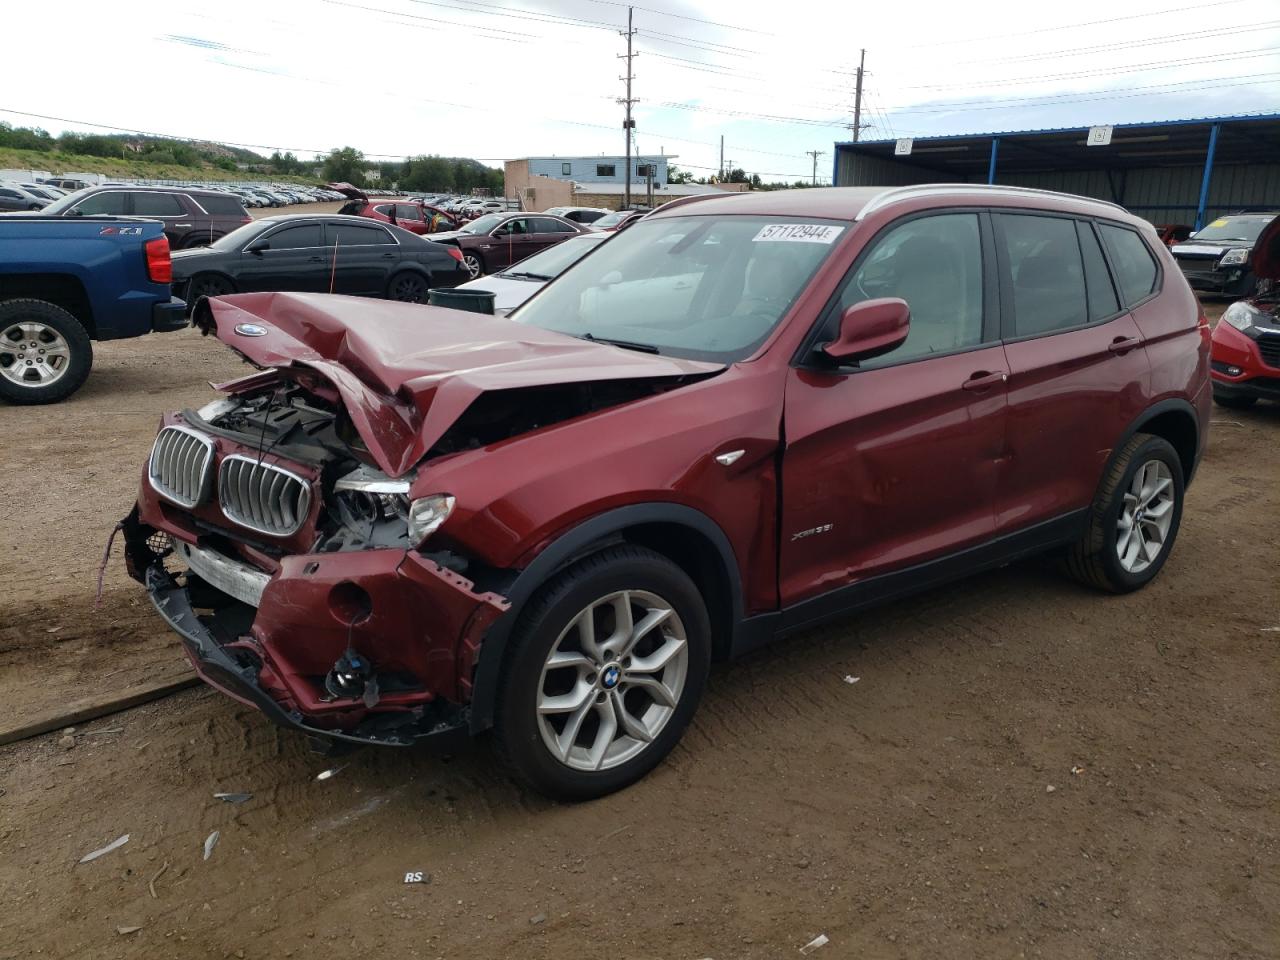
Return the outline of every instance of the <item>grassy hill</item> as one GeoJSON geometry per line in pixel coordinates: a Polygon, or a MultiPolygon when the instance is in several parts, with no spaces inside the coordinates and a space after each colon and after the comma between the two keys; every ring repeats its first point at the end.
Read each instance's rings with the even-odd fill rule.
{"type": "Polygon", "coordinates": [[[144,161],[140,158],[108,158],[64,152],[60,150],[34,150],[0,147],[0,168],[47,170],[53,173],[76,172],[98,173],[110,178],[133,178],[212,181],[264,180],[274,182],[291,182],[314,185],[318,182],[316,178],[267,173],[258,174],[245,171],[229,171],[206,162],[195,165],[184,165],[144,161]]]}

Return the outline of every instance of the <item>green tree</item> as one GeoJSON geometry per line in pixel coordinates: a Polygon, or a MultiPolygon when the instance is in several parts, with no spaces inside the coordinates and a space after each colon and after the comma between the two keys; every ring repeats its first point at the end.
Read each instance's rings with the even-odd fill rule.
{"type": "Polygon", "coordinates": [[[679,169],[677,166],[669,164],[667,170],[667,183],[672,184],[687,184],[695,182],[691,172],[679,169]]]}
{"type": "Polygon", "coordinates": [[[325,158],[322,165],[322,178],[328,182],[347,182],[359,187],[365,185],[364,171],[366,166],[364,154],[354,147],[334,148],[325,158]]]}

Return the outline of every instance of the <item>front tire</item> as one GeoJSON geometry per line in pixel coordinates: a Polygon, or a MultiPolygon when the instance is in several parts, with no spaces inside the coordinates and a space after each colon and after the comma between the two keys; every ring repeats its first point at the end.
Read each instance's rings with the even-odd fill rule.
{"type": "Polygon", "coordinates": [[[1133,591],[1146,585],[1159,573],[1172,550],[1180,524],[1184,495],[1184,479],[1180,457],[1165,439],[1138,432],[1117,453],[1104,476],[1089,512],[1086,534],[1071,548],[1067,558],[1067,571],[1080,582],[1115,594],[1133,591]]]}
{"type": "Polygon", "coordinates": [[[633,783],[654,768],[678,742],[704,691],[710,662],[711,638],[708,614],[697,587],[684,571],[661,554],[637,546],[616,546],[583,559],[549,581],[529,603],[513,633],[499,689],[495,725],[495,746],[499,755],[521,779],[552,798],[580,801],[603,796],[633,783]]]}
{"type": "Polygon", "coordinates": [[[51,303],[33,299],[15,299],[0,303],[0,396],[11,403],[25,405],[47,404],[63,400],[81,387],[89,375],[93,358],[92,345],[86,330],[72,314],[51,303]]]}
{"type": "Polygon", "coordinates": [[[464,251],[463,258],[463,265],[468,270],[469,279],[477,279],[485,275],[485,265],[483,260],[479,254],[468,251],[464,251]]]}

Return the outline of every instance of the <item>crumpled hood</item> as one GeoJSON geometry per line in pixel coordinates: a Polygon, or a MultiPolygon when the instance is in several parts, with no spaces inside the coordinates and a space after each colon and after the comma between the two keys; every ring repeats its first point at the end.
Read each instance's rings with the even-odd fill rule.
{"type": "Polygon", "coordinates": [[[207,334],[211,332],[258,367],[304,367],[325,376],[339,392],[354,425],[380,469],[394,478],[413,468],[476,398],[485,392],[560,384],[702,376],[722,371],[725,365],[646,354],[575,338],[501,318],[445,308],[341,296],[295,293],[251,293],[204,299],[195,310],[194,324],[207,334]]]}

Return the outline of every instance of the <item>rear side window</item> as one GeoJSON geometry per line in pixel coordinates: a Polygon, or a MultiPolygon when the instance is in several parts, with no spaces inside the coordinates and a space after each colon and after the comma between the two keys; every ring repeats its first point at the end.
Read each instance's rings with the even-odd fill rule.
{"type": "Polygon", "coordinates": [[[135,193],[133,197],[133,214],[140,216],[157,216],[166,217],[181,216],[185,213],[185,209],[178,198],[172,194],[158,193],[135,193]]]}
{"type": "Polygon", "coordinates": [[[877,367],[975,346],[982,342],[983,308],[983,268],[978,214],[964,213],[920,217],[895,226],[874,241],[874,246],[840,292],[840,311],[865,300],[892,296],[906,301],[912,313],[907,340],[894,351],[874,359],[859,362],[860,368],[877,367]]]}
{"type": "Polygon", "coordinates": [[[546,217],[532,218],[532,222],[534,226],[534,232],[541,234],[563,234],[575,232],[572,227],[560,221],[546,217]]]}
{"type": "Polygon", "coordinates": [[[1083,325],[1088,321],[1088,304],[1080,245],[1076,234],[1075,221],[1063,218],[1001,214],[995,216],[1007,260],[1013,291],[1014,333],[1016,337],[1035,336],[1083,325]]]}
{"type": "Polygon", "coordinates": [[[1126,228],[1103,224],[1100,228],[1115,270],[1118,283],[1126,304],[1132,304],[1143,299],[1154,291],[1158,276],[1158,268],[1150,250],[1137,232],[1126,228]]]}
{"type": "Polygon", "coordinates": [[[273,232],[264,238],[269,244],[271,250],[297,249],[302,248],[319,247],[323,245],[321,228],[319,224],[304,224],[285,228],[273,232]]]}
{"type": "Polygon", "coordinates": [[[197,202],[211,215],[243,218],[247,215],[242,202],[239,198],[232,196],[202,196],[197,198],[197,202]]]}
{"type": "Polygon", "coordinates": [[[329,243],[341,246],[385,244],[391,244],[396,242],[387,231],[377,227],[344,224],[338,225],[330,224],[328,228],[329,243]]]}
{"type": "Polygon", "coordinates": [[[422,215],[418,207],[410,204],[397,204],[395,207],[397,218],[403,220],[422,221],[422,215]]]}
{"type": "Polygon", "coordinates": [[[1119,312],[1119,303],[1097,238],[1089,224],[1077,221],[1077,231],[1082,251],[1088,300],[1089,316],[1090,321],[1101,320],[1112,316],[1119,312]]]}
{"type": "Polygon", "coordinates": [[[6,188],[0,188],[0,196],[8,198],[21,198],[21,194],[14,190],[6,188]]]}

